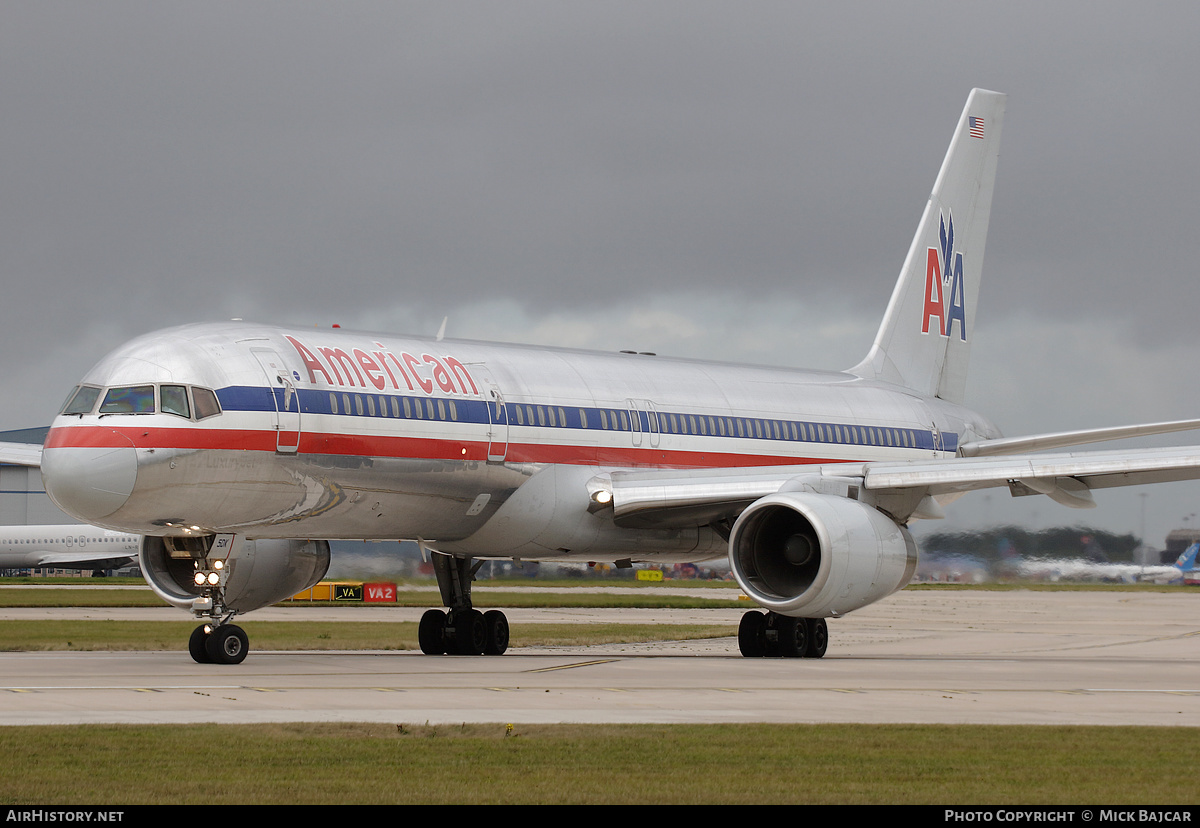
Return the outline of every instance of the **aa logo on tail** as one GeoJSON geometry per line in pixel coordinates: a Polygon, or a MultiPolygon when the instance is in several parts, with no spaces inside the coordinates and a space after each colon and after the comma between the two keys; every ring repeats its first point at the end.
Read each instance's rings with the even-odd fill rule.
{"type": "Polygon", "coordinates": [[[922,332],[926,334],[931,332],[930,321],[936,319],[936,333],[943,337],[949,337],[957,319],[960,339],[966,342],[965,303],[962,253],[953,251],[954,235],[953,212],[948,219],[939,213],[941,251],[933,247],[928,247],[922,332]]]}

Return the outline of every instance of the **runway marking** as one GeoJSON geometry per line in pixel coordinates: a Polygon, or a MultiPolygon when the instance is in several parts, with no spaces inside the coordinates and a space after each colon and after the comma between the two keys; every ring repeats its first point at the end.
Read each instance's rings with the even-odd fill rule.
{"type": "Polygon", "coordinates": [[[1086,692],[1099,693],[1162,693],[1176,695],[1200,695],[1200,689],[1171,689],[1167,688],[1151,689],[1123,688],[1089,688],[1086,692]]]}
{"type": "Polygon", "coordinates": [[[526,672],[535,673],[547,672],[591,666],[617,662],[620,659],[600,659],[570,664],[544,668],[538,668],[526,672]]]}
{"type": "MultiPolygon", "coordinates": [[[[146,688],[126,685],[49,685],[47,686],[24,686],[0,687],[0,689],[12,692],[27,692],[65,690],[81,690],[85,691],[108,690],[141,690],[146,688]]],[[[155,691],[172,690],[229,690],[242,689],[240,685],[164,685],[155,687],[155,691]]]]}
{"type": "Polygon", "coordinates": [[[135,688],[135,692],[148,693],[156,693],[163,692],[161,689],[155,688],[135,688]]]}
{"type": "Polygon", "coordinates": [[[853,689],[835,688],[829,688],[830,691],[839,693],[852,694],[865,694],[867,691],[853,689]]]}

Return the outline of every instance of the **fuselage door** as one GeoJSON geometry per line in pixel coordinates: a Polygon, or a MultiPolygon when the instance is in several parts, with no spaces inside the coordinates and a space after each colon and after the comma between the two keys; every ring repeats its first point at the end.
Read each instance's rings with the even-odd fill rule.
{"type": "Polygon", "coordinates": [[[284,453],[297,453],[301,426],[298,394],[289,372],[282,360],[273,350],[255,348],[251,351],[266,375],[275,411],[275,426],[277,437],[277,451],[284,453]]]}
{"type": "Polygon", "coordinates": [[[652,401],[647,400],[645,403],[645,411],[648,423],[648,430],[650,445],[653,449],[659,447],[661,429],[660,426],[659,416],[652,401]]]}
{"type": "Polygon", "coordinates": [[[631,430],[632,442],[635,447],[641,447],[645,438],[651,448],[659,447],[660,425],[657,412],[652,401],[628,399],[627,404],[631,420],[631,430]]]}
{"type": "Polygon", "coordinates": [[[508,447],[509,417],[507,405],[502,392],[485,365],[478,363],[470,363],[474,376],[480,379],[488,418],[488,445],[487,462],[502,465],[505,461],[508,447]]]}

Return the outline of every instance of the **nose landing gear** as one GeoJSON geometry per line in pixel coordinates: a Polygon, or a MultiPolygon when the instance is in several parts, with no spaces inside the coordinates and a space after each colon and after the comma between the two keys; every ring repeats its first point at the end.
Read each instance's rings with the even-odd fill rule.
{"type": "Polygon", "coordinates": [[[247,657],[249,650],[248,637],[242,628],[236,625],[225,623],[215,625],[207,623],[199,626],[194,630],[189,640],[189,653],[197,663],[239,664],[247,657]]]}
{"type": "Polygon", "coordinates": [[[200,588],[200,595],[192,603],[192,612],[199,617],[207,617],[209,621],[195,628],[189,639],[189,653],[196,663],[239,664],[244,661],[249,652],[248,636],[242,628],[230,623],[236,613],[227,609],[224,598],[225,588],[230,572],[229,562],[224,560],[214,560],[210,568],[207,558],[200,558],[195,561],[194,585],[200,588]]]}

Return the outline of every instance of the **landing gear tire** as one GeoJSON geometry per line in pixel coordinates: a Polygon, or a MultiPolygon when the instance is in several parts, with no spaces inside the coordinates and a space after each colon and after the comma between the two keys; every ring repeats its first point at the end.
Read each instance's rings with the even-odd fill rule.
{"type": "Polygon", "coordinates": [[[193,632],[190,637],[188,646],[189,652],[194,661],[201,664],[212,663],[206,647],[209,636],[208,625],[199,625],[193,632]]]}
{"type": "Polygon", "coordinates": [[[239,664],[244,661],[249,651],[248,638],[246,634],[239,626],[228,624],[214,628],[208,636],[205,646],[206,653],[211,663],[226,664],[239,664]]]}
{"type": "Polygon", "coordinates": [[[470,609],[455,613],[452,624],[454,631],[454,651],[461,655],[483,655],[486,642],[486,632],[483,614],[476,610],[470,609]]]}
{"type": "Polygon", "coordinates": [[[770,612],[748,611],[743,616],[739,625],[738,640],[739,650],[744,657],[761,657],[820,658],[825,655],[828,644],[828,627],[824,618],[799,619],[770,612]]]}
{"type": "Polygon", "coordinates": [[[766,655],[766,626],[767,616],[757,611],[748,611],[743,616],[739,625],[738,639],[739,649],[743,657],[761,657],[766,655]]]}
{"type": "Polygon", "coordinates": [[[776,626],[778,634],[778,645],[779,655],[789,658],[800,658],[806,656],[809,644],[807,619],[777,616],[776,626]]]}
{"type": "Polygon", "coordinates": [[[491,610],[483,614],[483,620],[485,631],[485,642],[483,651],[485,655],[502,655],[508,648],[510,634],[508,621],[504,613],[498,610],[491,610]]]}
{"type": "Polygon", "coordinates": [[[828,644],[828,629],[826,620],[822,617],[813,619],[805,619],[808,629],[808,648],[805,656],[811,658],[820,658],[825,655],[828,644]]]}
{"type": "Polygon", "coordinates": [[[446,613],[440,610],[432,609],[424,613],[420,621],[418,631],[418,639],[421,651],[428,655],[442,654],[446,652],[445,630],[447,619],[446,613]]]}

